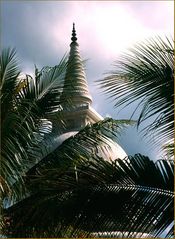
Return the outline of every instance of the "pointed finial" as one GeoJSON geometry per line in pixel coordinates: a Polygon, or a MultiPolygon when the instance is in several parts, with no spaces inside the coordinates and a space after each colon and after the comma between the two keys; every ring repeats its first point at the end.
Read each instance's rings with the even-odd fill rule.
{"type": "Polygon", "coordinates": [[[76,42],[77,40],[75,28],[75,23],[73,23],[72,37],[72,39],[71,37],[72,42],[76,42]]]}

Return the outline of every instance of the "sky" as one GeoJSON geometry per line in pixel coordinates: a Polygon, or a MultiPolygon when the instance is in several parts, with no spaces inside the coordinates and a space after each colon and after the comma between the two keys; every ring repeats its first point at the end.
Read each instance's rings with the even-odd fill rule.
{"type": "MultiPolygon", "coordinates": [[[[17,51],[21,64],[22,69],[25,73],[32,74],[34,70],[34,63],[40,68],[47,65],[52,66],[56,65],[60,61],[64,54],[69,52],[69,48],[72,29],[72,23],[75,22],[80,52],[83,59],[87,59],[86,66],[86,74],[90,92],[93,98],[93,108],[104,117],[108,116],[117,119],[129,119],[136,105],[132,105],[122,110],[119,108],[114,108],[114,102],[105,95],[95,81],[103,78],[107,72],[114,69],[113,64],[121,54],[136,43],[157,35],[174,37],[174,1],[165,1],[1,1],[1,47],[15,47],[17,51]]],[[[134,128],[130,126],[119,139],[120,144],[128,155],[133,155],[136,153],[141,153],[148,156],[154,160],[160,158],[160,153],[159,148],[154,146],[149,139],[144,139],[140,133],[134,128]]]]}

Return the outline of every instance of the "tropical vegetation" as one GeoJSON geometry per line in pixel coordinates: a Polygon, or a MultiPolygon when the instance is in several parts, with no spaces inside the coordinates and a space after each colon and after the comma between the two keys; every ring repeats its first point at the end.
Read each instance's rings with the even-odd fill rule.
{"type": "MultiPolygon", "coordinates": [[[[27,75],[21,75],[19,70],[15,50],[7,49],[1,53],[1,69],[2,134],[1,181],[3,218],[2,222],[3,234],[9,237],[127,237],[173,237],[173,211],[174,185],[173,181],[174,173],[173,169],[174,163],[171,159],[162,159],[154,162],[147,157],[139,154],[121,159],[117,159],[111,162],[106,160],[105,154],[101,156],[98,151],[104,144],[108,144],[108,138],[117,138],[124,127],[131,123],[127,120],[119,121],[111,119],[106,119],[92,125],[88,125],[73,136],[66,140],[52,152],[42,158],[36,163],[42,140],[52,129],[51,119],[55,111],[60,121],[64,123],[59,109],[62,103],[60,99],[66,68],[66,61],[65,57],[56,67],[45,67],[40,71],[36,68],[34,77],[27,75]]],[[[172,56],[173,48],[159,39],[160,44],[153,46],[156,41],[140,47],[138,56],[136,51],[119,63],[122,68],[106,78],[101,83],[105,90],[111,94],[127,98],[119,102],[120,105],[130,100],[140,99],[144,106],[139,117],[138,124],[152,115],[157,114],[157,118],[146,128],[146,132],[156,131],[162,137],[172,140],[173,128],[172,115],[173,73],[172,56]],[[171,91],[167,97],[163,89],[165,84],[171,91]],[[161,121],[163,113],[165,118],[161,121]],[[143,59],[139,59],[140,53],[143,59]],[[148,94],[144,94],[148,88],[148,94]]]]}
{"type": "Polygon", "coordinates": [[[134,102],[137,104],[131,117],[138,111],[139,116],[137,123],[138,128],[144,121],[148,121],[146,125],[142,130],[145,136],[148,135],[154,135],[156,143],[167,142],[173,143],[174,133],[174,49],[173,47],[174,43],[172,39],[167,38],[155,37],[137,44],[127,52],[120,56],[120,58],[114,63],[115,70],[109,73],[104,79],[100,80],[100,84],[105,93],[114,99],[116,108],[120,106],[126,107],[134,102]]]}

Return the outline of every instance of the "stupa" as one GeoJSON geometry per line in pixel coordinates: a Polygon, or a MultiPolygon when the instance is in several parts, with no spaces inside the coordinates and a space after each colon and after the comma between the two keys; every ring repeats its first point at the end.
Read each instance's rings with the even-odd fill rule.
{"type": "MultiPolygon", "coordinates": [[[[80,55],[79,49],[79,45],[77,41],[77,37],[75,28],[75,24],[73,24],[73,27],[69,55],[63,89],[61,97],[62,106],[63,108],[62,113],[66,127],[60,130],[60,124],[57,120],[58,117],[55,117],[55,120],[52,120],[53,126],[53,132],[48,136],[45,142],[46,147],[44,147],[48,153],[44,153],[46,154],[51,152],[60,145],[63,141],[79,132],[79,131],[89,123],[92,124],[104,119],[92,106],[92,98],[90,94],[87,81],[82,59],[80,55]],[[52,142],[50,145],[50,141],[52,142]]],[[[104,145],[105,149],[108,153],[107,160],[112,160],[118,158],[122,159],[127,156],[125,152],[117,143],[110,139],[109,138],[107,145],[104,145]]]]}

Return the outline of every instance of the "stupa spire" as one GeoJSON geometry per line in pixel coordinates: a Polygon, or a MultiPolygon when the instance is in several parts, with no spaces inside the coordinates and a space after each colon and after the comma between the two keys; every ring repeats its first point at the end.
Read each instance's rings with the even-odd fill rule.
{"type": "Polygon", "coordinates": [[[77,40],[75,27],[75,23],[73,23],[72,37],[72,39],[71,37],[72,42],[76,42],[77,40]]]}
{"type": "Polygon", "coordinates": [[[68,100],[70,100],[73,104],[75,106],[86,105],[84,104],[88,105],[92,103],[92,99],[90,94],[89,91],[83,64],[79,51],[79,46],[77,42],[76,32],[75,28],[75,24],[73,22],[72,36],[71,38],[70,51],[67,66],[66,74],[64,84],[62,95],[62,99],[64,102],[68,100]]]}

